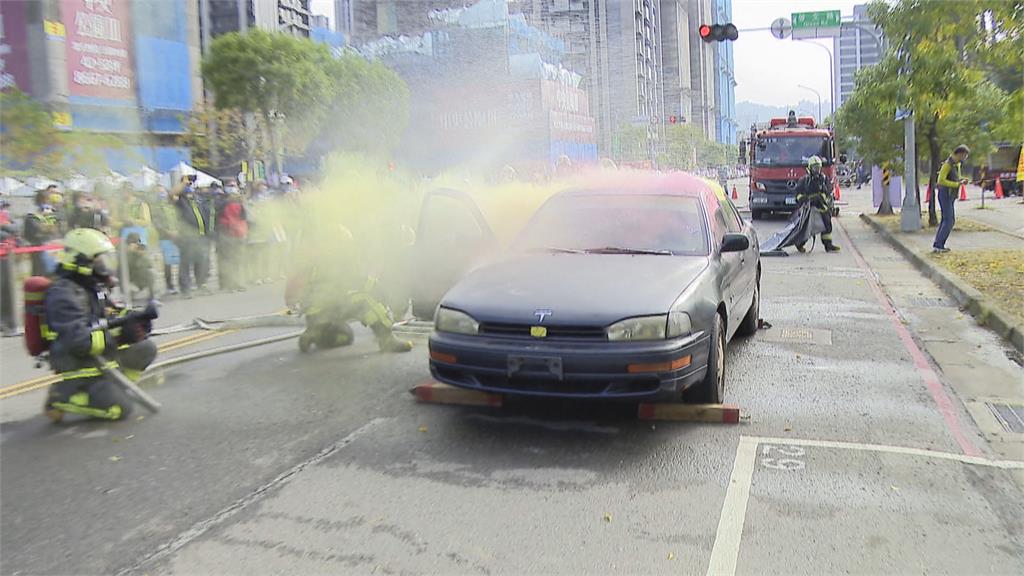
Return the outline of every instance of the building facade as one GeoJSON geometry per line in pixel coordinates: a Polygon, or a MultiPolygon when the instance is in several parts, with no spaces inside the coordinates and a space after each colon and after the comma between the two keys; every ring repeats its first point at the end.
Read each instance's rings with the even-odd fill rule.
{"type": "Polygon", "coordinates": [[[298,36],[309,37],[312,26],[312,16],[310,10],[310,0],[200,0],[200,24],[203,33],[204,51],[206,41],[225,33],[257,28],[273,32],[284,32],[298,36]]]}
{"type": "Polygon", "coordinates": [[[104,151],[110,168],[122,172],[134,170],[143,164],[163,171],[190,157],[188,150],[177,145],[177,138],[187,130],[187,116],[202,100],[198,53],[199,41],[197,0],[3,0],[0,4],[0,15],[3,21],[4,89],[18,88],[49,107],[56,125],[61,130],[118,135],[127,145],[122,149],[104,151]]]}
{"type": "Polygon", "coordinates": [[[837,106],[841,106],[853,93],[855,86],[855,75],[860,69],[877,64],[880,60],[884,49],[884,41],[881,37],[881,31],[876,31],[877,37],[868,30],[876,30],[867,13],[867,4],[855,5],[853,11],[852,26],[844,23],[839,36],[835,39],[833,68],[836,74],[835,91],[832,97],[837,106]],[[878,45],[881,38],[883,45],[878,45]]]}
{"type": "Polygon", "coordinates": [[[713,44],[705,42],[695,33],[701,24],[713,22],[713,0],[688,0],[687,15],[690,33],[690,61],[689,65],[690,79],[690,122],[699,127],[705,136],[710,139],[717,139],[717,99],[715,89],[715,48],[713,44]]]}

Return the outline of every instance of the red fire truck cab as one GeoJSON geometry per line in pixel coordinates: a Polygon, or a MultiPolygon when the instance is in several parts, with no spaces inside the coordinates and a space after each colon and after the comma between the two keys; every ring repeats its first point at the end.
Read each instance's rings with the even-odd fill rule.
{"type": "Polygon", "coordinates": [[[836,171],[836,158],[833,128],[818,125],[813,117],[797,117],[791,112],[788,118],[773,118],[768,124],[752,125],[749,139],[740,143],[741,163],[749,162],[749,205],[752,219],[756,220],[770,212],[793,212],[796,208],[796,183],[806,172],[806,165],[809,158],[817,154],[822,160],[824,173],[831,183],[835,183],[836,171]]]}

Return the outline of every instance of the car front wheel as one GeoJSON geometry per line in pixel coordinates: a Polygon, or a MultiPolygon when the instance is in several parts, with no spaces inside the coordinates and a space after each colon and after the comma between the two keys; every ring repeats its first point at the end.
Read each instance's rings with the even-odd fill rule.
{"type": "Polygon", "coordinates": [[[710,346],[706,376],[702,382],[696,386],[697,390],[694,389],[693,400],[700,403],[721,404],[724,397],[724,386],[726,338],[724,322],[720,314],[716,314],[713,322],[710,341],[710,346]]]}

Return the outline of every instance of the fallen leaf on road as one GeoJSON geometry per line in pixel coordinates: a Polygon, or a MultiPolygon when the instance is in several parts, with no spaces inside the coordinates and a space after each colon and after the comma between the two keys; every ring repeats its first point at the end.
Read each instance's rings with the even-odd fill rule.
{"type": "Polygon", "coordinates": [[[891,485],[891,489],[894,491],[898,491],[900,490],[897,486],[893,485],[891,485]]]}
{"type": "Polygon", "coordinates": [[[429,429],[425,426],[420,426],[417,430],[421,433],[426,433],[428,430],[429,429]]]}
{"type": "Polygon", "coordinates": [[[786,426],[784,429],[785,432],[789,432],[792,431],[792,426],[786,426]]]}
{"type": "Polygon", "coordinates": [[[612,515],[609,513],[605,513],[603,517],[604,521],[608,523],[610,523],[612,520],[612,515]]]}
{"type": "Polygon", "coordinates": [[[134,434],[130,434],[125,437],[126,440],[134,438],[135,436],[134,434]]]}
{"type": "Polygon", "coordinates": [[[675,557],[674,553],[669,553],[667,557],[668,560],[674,560],[675,558],[675,557]]]}
{"type": "Polygon", "coordinates": [[[136,418],[137,421],[141,421],[145,419],[145,416],[143,415],[141,415],[136,418]]]}
{"type": "Polygon", "coordinates": [[[122,458],[119,456],[111,456],[107,459],[113,462],[117,462],[121,461],[122,458]]]}

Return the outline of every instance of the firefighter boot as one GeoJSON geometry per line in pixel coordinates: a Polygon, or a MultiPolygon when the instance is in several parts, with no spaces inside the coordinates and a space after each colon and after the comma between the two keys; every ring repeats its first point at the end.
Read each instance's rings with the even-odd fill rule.
{"type": "Polygon", "coordinates": [[[802,243],[796,245],[796,249],[801,253],[806,253],[806,249],[804,244],[802,243]]]}
{"type": "Polygon", "coordinates": [[[822,243],[824,243],[825,251],[829,253],[834,253],[840,251],[840,247],[836,246],[831,240],[827,240],[822,243]]]}
{"type": "Polygon", "coordinates": [[[322,326],[319,332],[316,336],[315,341],[318,348],[323,350],[333,348],[350,345],[354,342],[354,333],[351,328],[347,323],[342,322],[337,324],[329,324],[322,326]]]}
{"type": "Polygon", "coordinates": [[[413,347],[412,342],[400,340],[396,338],[389,327],[382,324],[373,324],[372,329],[377,339],[379,347],[382,352],[394,352],[398,353],[411,351],[413,347]]]}

